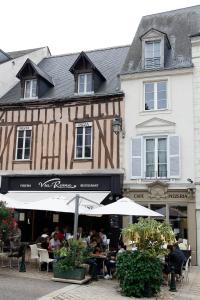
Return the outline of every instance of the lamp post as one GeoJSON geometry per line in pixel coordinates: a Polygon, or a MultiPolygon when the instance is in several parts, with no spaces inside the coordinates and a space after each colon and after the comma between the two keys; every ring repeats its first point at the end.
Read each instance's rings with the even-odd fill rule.
{"type": "Polygon", "coordinates": [[[75,199],[75,207],[74,222],[74,227],[73,238],[76,239],[77,239],[78,222],[79,210],[79,194],[76,194],[75,199]]]}

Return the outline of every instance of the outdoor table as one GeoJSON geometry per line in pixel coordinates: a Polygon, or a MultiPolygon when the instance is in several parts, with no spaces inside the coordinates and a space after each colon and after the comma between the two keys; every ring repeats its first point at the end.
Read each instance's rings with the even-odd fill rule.
{"type": "Polygon", "coordinates": [[[103,255],[94,255],[90,257],[93,258],[94,258],[98,260],[98,259],[102,261],[103,271],[103,278],[105,275],[105,261],[107,258],[107,256],[103,255]]]}

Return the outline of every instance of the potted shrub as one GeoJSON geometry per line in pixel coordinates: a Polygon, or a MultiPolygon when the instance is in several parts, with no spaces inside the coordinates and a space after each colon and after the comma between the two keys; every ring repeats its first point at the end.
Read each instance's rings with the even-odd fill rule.
{"type": "Polygon", "coordinates": [[[159,256],[165,254],[164,244],[174,241],[174,234],[169,224],[165,222],[162,223],[152,219],[147,218],[147,219],[140,218],[138,223],[131,224],[126,228],[122,230],[122,234],[125,241],[133,241],[137,248],[137,251],[127,251],[119,254],[117,258],[116,269],[116,273],[119,280],[122,291],[126,296],[143,297],[150,297],[160,291],[160,287],[162,283],[162,265],[159,256]]]}
{"type": "Polygon", "coordinates": [[[57,278],[67,279],[80,280],[84,280],[86,271],[84,265],[83,265],[87,257],[87,251],[85,247],[81,241],[75,240],[69,240],[68,245],[64,245],[63,247],[56,251],[55,252],[56,261],[53,263],[53,267],[54,277],[57,278]]]}

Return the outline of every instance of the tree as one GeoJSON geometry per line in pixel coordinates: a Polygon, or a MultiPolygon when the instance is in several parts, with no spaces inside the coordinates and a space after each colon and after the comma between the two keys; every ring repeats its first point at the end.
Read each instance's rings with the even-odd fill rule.
{"type": "Polygon", "coordinates": [[[123,229],[122,233],[124,240],[128,240],[134,242],[136,245],[138,250],[147,250],[149,251],[156,256],[163,253],[163,248],[164,244],[175,241],[175,237],[172,229],[170,225],[166,222],[159,222],[153,219],[148,218],[144,219],[145,218],[140,218],[138,223],[136,223],[128,225],[128,227],[123,229]]]}
{"type": "Polygon", "coordinates": [[[16,222],[13,215],[13,209],[7,208],[5,202],[0,201],[0,240],[4,241],[8,239],[8,238],[12,233],[14,230],[16,223],[16,222]]]}

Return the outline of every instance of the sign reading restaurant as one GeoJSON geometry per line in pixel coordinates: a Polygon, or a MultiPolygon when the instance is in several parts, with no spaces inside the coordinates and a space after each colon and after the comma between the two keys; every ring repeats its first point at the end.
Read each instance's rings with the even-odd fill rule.
{"type": "Polygon", "coordinates": [[[42,176],[38,175],[20,176],[22,175],[14,176],[2,176],[1,192],[6,193],[9,191],[110,191],[117,194],[121,192],[121,182],[122,180],[120,174],[108,174],[104,175],[100,174],[92,174],[84,175],[65,175],[60,176],[56,175],[46,175],[42,176]]]}

